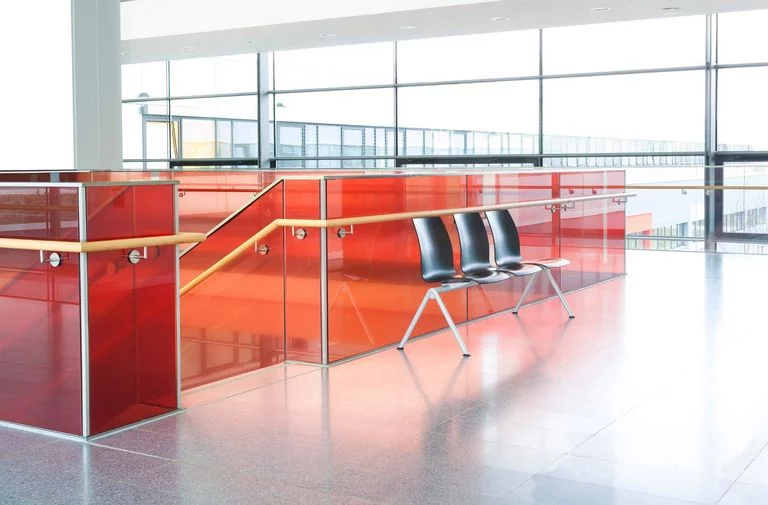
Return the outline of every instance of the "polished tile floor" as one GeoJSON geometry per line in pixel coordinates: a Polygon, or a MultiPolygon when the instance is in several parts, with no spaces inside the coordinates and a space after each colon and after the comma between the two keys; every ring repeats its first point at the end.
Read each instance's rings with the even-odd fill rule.
{"type": "Polygon", "coordinates": [[[292,365],[280,366],[185,396],[186,412],[84,445],[0,428],[0,501],[3,505],[142,504],[492,504],[603,505],[768,504],[768,337],[763,318],[768,311],[763,293],[768,257],[689,253],[629,252],[627,277],[568,296],[578,317],[570,323],[556,300],[528,307],[517,317],[506,313],[463,328],[473,355],[463,360],[449,333],[412,342],[403,354],[394,349],[328,369],[292,365]]]}

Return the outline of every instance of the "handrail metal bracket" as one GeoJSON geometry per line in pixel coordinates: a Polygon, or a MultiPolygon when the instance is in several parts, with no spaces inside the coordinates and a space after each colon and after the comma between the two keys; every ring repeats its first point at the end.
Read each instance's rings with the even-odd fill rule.
{"type": "Polygon", "coordinates": [[[137,249],[132,249],[123,255],[127,258],[128,262],[134,265],[138,264],[142,260],[148,259],[148,252],[147,247],[143,247],[143,251],[141,252],[137,249]]]}
{"type": "Polygon", "coordinates": [[[302,240],[306,238],[308,234],[305,228],[299,228],[291,227],[291,232],[292,236],[293,236],[299,240],[302,240]]]}
{"type": "Polygon", "coordinates": [[[620,197],[616,198],[612,198],[612,202],[617,204],[619,205],[626,204],[628,201],[628,197],[620,197]]]}
{"type": "Polygon", "coordinates": [[[268,255],[270,251],[270,247],[266,244],[260,244],[262,245],[257,245],[256,250],[257,253],[262,256],[268,255]]]}
{"type": "Polygon", "coordinates": [[[546,204],[545,206],[545,210],[548,210],[553,214],[560,210],[560,205],[558,204],[546,204]]]}
{"type": "Polygon", "coordinates": [[[45,256],[45,251],[41,250],[40,253],[40,262],[43,264],[47,263],[51,265],[51,267],[56,268],[62,264],[64,260],[69,260],[70,258],[69,253],[64,254],[57,252],[49,252],[47,259],[45,256]]]}
{"type": "Polygon", "coordinates": [[[354,233],[354,225],[349,225],[349,229],[348,230],[344,227],[340,227],[337,232],[337,236],[342,239],[349,235],[353,235],[354,233]]]}

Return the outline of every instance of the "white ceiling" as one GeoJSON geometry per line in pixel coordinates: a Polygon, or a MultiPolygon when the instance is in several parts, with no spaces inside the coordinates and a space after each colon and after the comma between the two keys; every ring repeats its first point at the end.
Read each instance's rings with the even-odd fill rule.
{"type": "Polygon", "coordinates": [[[383,41],[594,23],[768,8],[768,0],[509,0],[495,1],[469,0],[141,0],[122,3],[122,60],[126,63],[325,46],[353,43],[383,41]],[[678,7],[677,13],[669,14],[661,11],[667,7],[678,7]],[[608,12],[592,12],[593,7],[610,7],[608,12]],[[494,16],[509,18],[502,21],[493,21],[494,16]],[[406,25],[416,26],[410,30],[400,29],[406,25]],[[329,32],[335,37],[320,37],[329,32]]]}

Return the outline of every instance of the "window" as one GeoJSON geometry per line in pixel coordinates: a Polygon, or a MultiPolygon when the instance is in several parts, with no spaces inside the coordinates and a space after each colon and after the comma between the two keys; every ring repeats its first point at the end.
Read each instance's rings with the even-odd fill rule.
{"type": "Polygon", "coordinates": [[[153,62],[151,63],[131,64],[123,65],[121,70],[122,88],[122,96],[124,99],[147,98],[168,97],[166,63],[164,62],[153,62]]]}
{"type": "Polygon", "coordinates": [[[768,62],[768,40],[765,35],[765,27],[768,23],[768,10],[754,11],[718,14],[718,63],[725,64],[754,63],[768,62]]]}
{"type": "Polygon", "coordinates": [[[189,119],[185,118],[181,120],[181,139],[182,149],[181,154],[183,158],[211,158],[215,157],[216,151],[216,145],[215,120],[189,119]]]}
{"type": "Polygon", "coordinates": [[[768,116],[768,95],[766,91],[768,87],[768,68],[737,68],[718,70],[718,127],[717,138],[722,150],[768,150],[768,124],[765,120],[768,116]]]}
{"type": "Polygon", "coordinates": [[[186,96],[248,92],[256,93],[258,89],[258,65],[256,53],[230,56],[181,60],[174,60],[170,62],[170,82],[171,96],[186,96]]]}
{"type": "MultiPolygon", "coordinates": [[[[394,126],[393,89],[367,90],[338,91],[284,94],[275,95],[276,106],[275,113],[278,126],[282,123],[302,124],[316,127],[317,134],[308,134],[306,140],[308,154],[316,150],[318,156],[345,156],[362,154],[362,133],[369,128],[394,126]],[[346,147],[342,153],[342,146],[346,147]]],[[[370,147],[379,152],[384,148],[389,156],[394,154],[394,145],[385,143],[385,136],[376,136],[376,145],[370,147]]],[[[278,152],[283,152],[283,145],[278,145],[278,152]]]]}
{"type": "Polygon", "coordinates": [[[378,43],[274,52],[274,81],[276,90],[303,89],[314,89],[318,88],[386,84],[393,84],[393,43],[378,43]]]}
{"type": "MultiPolygon", "coordinates": [[[[567,135],[581,138],[588,137],[587,153],[604,153],[613,150],[628,150],[636,145],[640,152],[654,152],[663,150],[663,144],[658,142],[639,142],[633,144],[624,140],[643,141],[704,142],[704,71],[679,72],[556,79],[546,79],[544,86],[544,130],[546,135],[567,135]]],[[[586,147],[581,143],[576,143],[580,149],[586,147]]]]}
{"type": "Polygon", "coordinates": [[[703,66],[705,54],[705,35],[706,25],[704,16],[694,16],[613,23],[545,29],[543,33],[543,57],[545,74],[563,74],[635,69],[664,68],[686,66],[703,66]]]}
{"type": "Polygon", "coordinates": [[[154,101],[143,103],[127,103],[122,105],[122,147],[124,159],[169,159],[168,109],[166,101],[154,101]]]}
{"type": "Polygon", "coordinates": [[[181,151],[177,156],[184,158],[219,158],[242,157],[258,157],[258,98],[250,96],[171,100],[171,112],[173,120],[180,122],[180,137],[181,151]]]}
{"type": "MultiPolygon", "coordinates": [[[[447,85],[403,88],[399,90],[398,105],[398,115],[401,128],[425,128],[449,133],[451,137],[450,149],[453,154],[504,154],[503,145],[489,143],[489,135],[510,134],[528,134],[534,136],[538,130],[538,83],[533,81],[509,82],[447,85]],[[500,151],[492,152],[491,145],[500,151]]],[[[521,147],[524,153],[535,152],[536,144],[532,142],[521,147]]]]}
{"type": "Polygon", "coordinates": [[[537,30],[530,30],[487,34],[403,41],[398,43],[398,81],[402,83],[415,82],[427,82],[507,77],[534,76],[539,74],[539,35],[537,30]]]}

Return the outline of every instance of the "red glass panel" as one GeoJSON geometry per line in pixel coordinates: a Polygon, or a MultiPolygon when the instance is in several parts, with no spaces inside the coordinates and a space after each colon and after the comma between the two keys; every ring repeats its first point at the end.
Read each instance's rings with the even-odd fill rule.
{"type": "MultiPolygon", "coordinates": [[[[133,265],[126,258],[128,251],[112,251],[88,254],[89,372],[91,420],[91,433],[96,434],[173,410],[177,407],[176,401],[175,246],[147,247],[146,258],[133,265]]],[[[173,205],[174,189],[172,185],[150,185],[146,186],[99,186],[87,188],[88,238],[93,240],[152,235],[170,234],[174,232],[173,205]]]]}
{"type": "MultiPolygon", "coordinates": [[[[335,229],[329,230],[328,250],[329,328],[329,354],[333,361],[397,342],[403,336],[427,289],[432,286],[421,279],[418,241],[410,220],[353,227],[353,234],[341,239],[335,229]]],[[[330,218],[461,207],[466,206],[466,178],[458,176],[420,176],[328,180],[328,213],[330,218]]],[[[414,336],[446,327],[446,323],[436,303],[430,302],[415,329],[414,336]]],[[[466,321],[467,291],[460,290],[442,296],[456,324],[466,321]]],[[[446,217],[445,222],[451,236],[456,263],[459,257],[458,238],[451,219],[446,217]]]]}
{"type": "MultiPolygon", "coordinates": [[[[541,173],[499,174],[469,176],[469,206],[478,206],[539,200],[548,200],[552,198],[553,174],[546,172],[541,173]]],[[[521,251],[524,259],[529,260],[557,256],[555,234],[556,226],[552,213],[543,205],[530,207],[510,210],[517,225],[521,243],[521,251]]],[[[468,308],[469,319],[473,319],[497,312],[510,309],[516,305],[528,280],[527,278],[513,278],[506,281],[473,289],[469,291],[468,308]]],[[[540,276],[535,282],[526,299],[527,303],[555,295],[546,279],[540,276]]],[[[493,246],[492,236],[486,224],[491,250],[493,246]]]]}
{"type": "MultiPolygon", "coordinates": [[[[267,254],[261,255],[255,249],[247,252],[181,297],[182,369],[182,387],[186,389],[284,361],[284,296],[283,275],[284,247],[282,230],[277,230],[256,245],[269,247],[267,254]]],[[[204,242],[188,251],[180,260],[182,286],[283,214],[283,185],[279,183],[214,233],[204,242]]]]}
{"type": "MultiPolygon", "coordinates": [[[[317,363],[321,362],[321,267],[320,230],[315,228],[306,228],[306,238],[300,239],[293,235],[291,228],[283,229],[285,240],[285,316],[286,355],[287,359],[317,363]]],[[[320,219],[320,180],[285,180],[285,218],[290,219],[320,219]]]]}
{"type": "MultiPolygon", "coordinates": [[[[561,271],[561,287],[566,292],[586,287],[612,278],[624,273],[624,254],[625,250],[624,227],[624,206],[610,200],[600,200],[577,204],[575,208],[561,213],[560,218],[561,255],[571,260],[571,264],[561,271]]],[[[624,171],[593,171],[578,173],[564,173],[560,176],[562,183],[562,196],[590,196],[622,191],[624,184],[624,171]]]]}
{"type": "Polygon", "coordinates": [[[40,263],[38,251],[0,250],[0,314],[0,420],[7,421],[78,435],[82,434],[80,315],[79,282],[79,263],[77,255],[68,256],[58,268],[40,263]]]}
{"type": "Polygon", "coordinates": [[[104,186],[88,186],[86,194],[88,218],[87,219],[87,239],[91,241],[135,237],[164,235],[174,233],[174,213],[173,209],[174,187],[170,184],[154,185],[104,186]]]}
{"type": "Polygon", "coordinates": [[[58,240],[79,240],[77,188],[73,187],[56,188],[52,187],[43,188],[23,187],[2,187],[0,191],[0,236],[7,238],[43,239],[58,240]]]}
{"type": "MultiPolygon", "coordinates": [[[[79,261],[77,255],[63,253],[64,260],[58,268],[40,262],[40,252],[0,249],[0,367],[0,420],[13,422],[78,435],[82,433],[79,261]]],[[[0,237],[64,240],[78,240],[77,188],[5,188],[0,189],[0,237]]]]}

